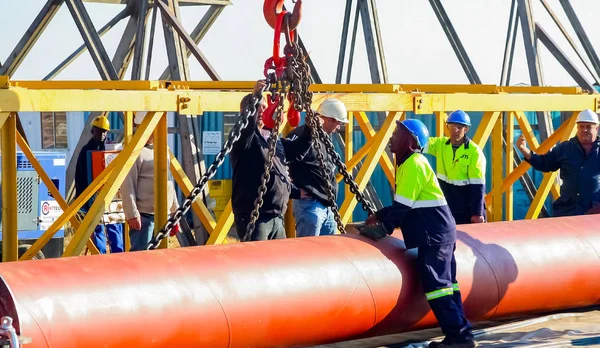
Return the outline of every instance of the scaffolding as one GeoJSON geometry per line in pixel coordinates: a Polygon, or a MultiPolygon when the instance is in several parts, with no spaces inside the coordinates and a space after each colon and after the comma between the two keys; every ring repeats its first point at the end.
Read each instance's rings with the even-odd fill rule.
{"type": "MultiPolygon", "coordinates": [[[[254,82],[126,81],[12,81],[3,75],[0,80],[0,120],[2,135],[3,261],[17,261],[17,214],[11,207],[16,206],[16,153],[17,145],[27,156],[48,188],[54,186],[27,146],[16,126],[17,112],[86,111],[118,110],[123,112],[125,118],[124,147],[119,154],[79,197],[68,205],[57,191],[52,193],[63,210],[62,214],[20,259],[27,260],[43,247],[62,226],[70,220],[77,231],[62,256],[80,255],[106,207],[110,203],[150,135],[154,133],[155,151],[155,191],[156,227],[157,231],[167,222],[167,170],[170,169],[177,184],[186,196],[193,188],[193,184],[174,155],[167,164],[167,112],[176,112],[183,115],[201,115],[204,111],[238,112],[240,100],[252,89],[254,82]],[[97,197],[82,223],[74,222],[74,215],[93,194],[97,197]],[[138,129],[133,135],[132,119],[135,111],[149,112],[138,129]]],[[[512,152],[503,150],[503,146],[513,146],[515,124],[519,125],[533,151],[543,153],[574,135],[576,114],[585,108],[600,112],[600,96],[582,91],[580,87],[508,87],[489,85],[450,85],[356,84],[332,85],[312,85],[314,109],[326,98],[336,97],[347,105],[351,122],[344,131],[345,140],[344,161],[350,171],[362,163],[355,180],[363,192],[377,165],[381,165],[390,183],[394,183],[393,161],[385,151],[397,120],[403,120],[408,112],[418,116],[436,114],[437,136],[443,136],[446,112],[458,109],[485,112],[482,120],[472,140],[482,146],[491,140],[492,156],[492,180],[486,199],[490,221],[512,220],[512,185],[531,167],[525,161],[515,166],[512,152]],[[525,115],[525,111],[547,112],[554,111],[573,112],[572,116],[547,138],[539,143],[525,115]],[[368,141],[355,154],[352,150],[352,131],[355,121],[368,141]],[[382,112],[386,117],[377,132],[369,121],[366,112],[382,112]]],[[[230,201],[221,217],[215,220],[202,200],[198,198],[192,206],[193,211],[210,235],[207,244],[222,244],[233,223],[230,201]]],[[[559,192],[555,173],[547,173],[537,191],[526,218],[537,218],[548,194],[557,199],[559,192]]],[[[340,208],[343,223],[350,223],[357,201],[354,195],[348,194],[340,208]]],[[[293,224],[286,219],[286,229],[293,232],[293,224]]],[[[161,247],[168,247],[165,239],[161,247]]]]}

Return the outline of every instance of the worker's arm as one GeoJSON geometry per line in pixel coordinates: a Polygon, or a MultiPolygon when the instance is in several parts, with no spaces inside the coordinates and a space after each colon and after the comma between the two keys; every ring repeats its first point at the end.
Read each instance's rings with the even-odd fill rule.
{"type": "Polygon", "coordinates": [[[263,98],[262,93],[262,89],[264,88],[265,82],[259,79],[256,84],[252,93],[245,96],[240,104],[240,113],[242,114],[246,111],[252,110],[255,106],[256,108],[254,114],[248,117],[248,125],[241,131],[239,140],[234,144],[234,148],[243,150],[249,148],[255,135],[255,133],[259,119],[260,109],[261,108],[260,101],[257,106],[253,103],[257,99],[261,100],[263,98]]]}
{"type": "Polygon", "coordinates": [[[422,188],[427,183],[426,171],[420,165],[407,167],[399,167],[396,174],[396,191],[392,206],[386,207],[376,212],[375,216],[378,221],[383,224],[387,232],[391,234],[395,228],[400,227],[404,221],[407,214],[413,207],[418,198],[422,188]]]}
{"type": "Polygon", "coordinates": [[[138,158],[125,178],[121,187],[121,193],[124,213],[127,221],[141,217],[137,207],[136,201],[137,185],[138,181],[139,169],[141,163],[139,157],[138,158]]]}
{"type": "Polygon", "coordinates": [[[88,175],[87,154],[86,147],[83,147],[80,152],[76,163],[75,178],[75,197],[77,197],[87,188],[88,184],[88,175]]]}
{"type": "Polygon", "coordinates": [[[548,153],[541,155],[536,154],[532,152],[530,158],[525,160],[535,169],[544,172],[552,172],[557,171],[560,167],[560,163],[559,158],[561,153],[564,149],[565,143],[561,143],[563,144],[558,144],[555,148],[551,149],[548,153]]]}
{"type": "Polygon", "coordinates": [[[441,146],[447,142],[448,138],[446,137],[428,137],[428,142],[423,151],[423,153],[429,154],[433,156],[437,156],[439,154],[441,146]]]}
{"type": "MultiPolygon", "coordinates": [[[[285,138],[281,138],[281,142],[284,148],[286,160],[290,162],[295,161],[301,161],[306,156],[310,149],[312,145],[312,135],[311,128],[306,124],[296,137],[295,134],[291,139],[285,138]]],[[[325,151],[325,146],[321,144],[321,151],[325,151]]]]}
{"type": "Polygon", "coordinates": [[[484,202],[486,191],[485,181],[486,169],[486,159],[481,149],[477,147],[477,151],[475,151],[470,164],[468,167],[468,174],[470,192],[471,212],[472,217],[484,217],[484,202]]]}
{"type": "Polygon", "coordinates": [[[547,153],[543,155],[539,155],[527,148],[527,142],[522,134],[517,140],[516,145],[519,150],[524,156],[524,160],[530,164],[535,169],[544,172],[552,172],[560,169],[559,154],[564,150],[564,146],[566,146],[566,143],[559,144],[547,153]]]}

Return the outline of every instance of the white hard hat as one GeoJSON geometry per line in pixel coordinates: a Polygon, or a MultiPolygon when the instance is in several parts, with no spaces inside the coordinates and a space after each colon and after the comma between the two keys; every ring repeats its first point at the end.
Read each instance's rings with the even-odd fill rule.
{"type": "Polygon", "coordinates": [[[576,121],[576,123],[593,123],[597,125],[599,124],[599,119],[598,114],[589,109],[588,109],[581,111],[578,115],[576,121]]]}
{"type": "Polygon", "coordinates": [[[135,113],[134,122],[135,124],[140,125],[143,121],[147,113],[146,111],[138,111],[135,113]]]}
{"type": "Polygon", "coordinates": [[[348,113],[344,103],[337,99],[331,98],[323,101],[318,108],[317,113],[325,117],[332,118],[342,123],[348,123],[347,113],[348,113]]]}

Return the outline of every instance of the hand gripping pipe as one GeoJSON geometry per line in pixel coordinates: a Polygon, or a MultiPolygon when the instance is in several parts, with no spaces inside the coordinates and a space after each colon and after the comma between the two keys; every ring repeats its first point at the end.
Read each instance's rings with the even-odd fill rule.
{"type": "MultiPolygon", "coordinates": [[[[200,247],[7,263],[0,264],[0,316],[11,316],[18,334],[33,338],[28,347],[270,347],[300,346],[415,330],[435,326],[436,322],[426,302],[418,277],[414,270],[415,250],[406,251],[401,239],[390,237],[372,243],[361,236],[343,235],[200,247]]],[[[596,216],[574,217],[459,226],[457,251],[458,276],[468,317],[476,321],[600,304],[600,233],[596,216]]]]}

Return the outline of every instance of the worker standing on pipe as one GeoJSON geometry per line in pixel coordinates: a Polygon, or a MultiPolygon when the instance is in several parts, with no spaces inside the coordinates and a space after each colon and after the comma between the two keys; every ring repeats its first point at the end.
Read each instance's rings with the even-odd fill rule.
{"type": "Polygon", "coordinates": [[[447,127],[450,132],[450,137],[430,137],[423,153],[431,154],[436,157],[437,177],[451,212],[457,224],[480,223],[485,222],[485,178],[486,160],[481,148],[466,135],[471,125],[470,116],[460,109],[451,113],[447,120],[447,127]]]}
{"type": "MultiPolygon", "coordinates": [[[[327,180],[331,183],[334,202],[337,197],[336,167],[332,159],[326,152],[322,152],[324,164],[328,167],[330,178],[323,178],[320,166],[315,148],[311,146],[310,150],[302,160],[290,162],[290,175],[294,184],[300,189],[301,194],[300,198],[294,200],[293,207],[296,226],[296,237],[327,235],[333,235],[337,228],[336,222],[331,208],[332,204],[327,193],[327,180]]],[[[331,98],[321,102],[317,112],[324,131],[330,135],[339,129],[342,124],[348,123],[347,110],[344,104],[337,99],[331,98]]],[[[297,139],[308,125],[303,125],[290,132],[287,138],[297,139]]]]}
{"type": "MultiPolygon", "coordinates": [[[[91,127],[92,138],[87,144],[83,146],[79,154],[76,165],[75,178],[75,196],[77,197],[84,192],[90,183],[89,174],[92,170],[91,162],[88,157],[92,151],[104,151],[107,134],[110,130],[110,123],[107,117],[103,116],[98,116],[92,122],[91,127]]],[[[93,233],[91,239],[101,254],[106,254],[107,250],[107,236],[110,247],[110,253],[116,253],[123,252],[124,249],[122,224],[98,224],[95,228],[93,233]]],[[[85,215],[91,205],[91,200],[83,204],[81,211],[81,215],[85,215]]]]}
{"type": "Polygon", "coordinates": [[[534,169],[545,172],[552,172],[560,169],[560,176],[562,180],[560,191],[560,196],[553,204],[553,217],[600,213],[600,141],[598,137],[598,129],[599,119],[596,113],[588,109],[579,113],[576,120],[577,128],[576,136],[567,141],[557,145],[547,153],[542,155],[534,154],[527,146],[527,142],[522,134],[518,139],[516,145],[526,160],[534,169]]]}
{"type": "MultiPolygon", "coordinates": [[[[245,240],[247,227],[258,194],[257,189],[261,184],[261,179],[268,154],[268,139],[272,131],[264,127],[261,121],[262,115],[267,106],[261,92],[265,86],[265,81],[259,80],[255,85],[253,93],[244,97],[241,102],[240,109],[245,110],[255,97],[261,98],[257,112],[249,118],[247,127],[242,130],[240,138],[234,145],[230,154],[232,169],[232,207],[236,229],[240,240],[245,240]]],[[[263,203],[259,211],[259,216],[249,240],[254,241],[260,240],[281,239],[286,237],[283,218],[290,198],[300,198],[300,191],[294,187],[289,177],[287,164],[289,160],[301,160],[306,154],[310,148],[312,139],[310,127],[306,126],[296,140],[278,138],[276,146],[276,150],[266,191],[263,197],[263,203]]]]}
{"type": "Polygon", "coordinates": [[[359,228],[360,233],[374,240],[378,240],[393,232],[397,228],[401,228],[406,248],[418,248],[417,263],[427,300],[446,337],[440,342],[432,342],[429,347],[439,347],[468,348],[478,346],[473,338],[472,328],[464,313],[461,295],[456,276],[456,264],[454,253],[456,246],[456,225],[434,172],[427,159],[420,153],[428,142],[429,133],[424,124],[418,120],[411,119],[399,122],[392,136],[390,147],[396,158],[396,192],[393,205],[382,209],[369,217],[363,226],[359,228]]]}

